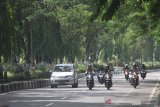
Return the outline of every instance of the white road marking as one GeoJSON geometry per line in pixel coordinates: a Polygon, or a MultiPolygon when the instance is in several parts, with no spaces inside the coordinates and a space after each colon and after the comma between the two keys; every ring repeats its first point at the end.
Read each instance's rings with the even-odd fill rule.
{"type": "Polygon", "coordinates": [[[160,77],[159,77],[158,81],[152,92],[149,97],[149,98],[150,103],[152,99],[156,90],[158,86],[160,81],[160,77]]]}
{"type": "Polygon", "coordinates": [[[68,97],[62,97],[64,98],[60,98],[63,100],[67,98],[68,97]]]}
{"type": "Polygon", "coordinates": [[[133,92],[134,88],[132,89],[126,94],[122,97],[122,99],[126,97],[131,93],[133,92]]]}
{"type": "Polygon", "coordinates": [[[55,103],[50,103],[44,106],[46,106],[47,107],[53,105],[55,103]]]}
{"type": "Polygon", "coordinates": [[[1,96],[2,94],[2,96],[7,94],[8,93],[4,93],[0,94],[1,96]]]}

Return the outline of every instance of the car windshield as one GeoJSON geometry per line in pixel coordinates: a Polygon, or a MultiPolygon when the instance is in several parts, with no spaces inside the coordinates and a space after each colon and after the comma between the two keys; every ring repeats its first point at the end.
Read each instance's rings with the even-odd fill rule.
{"type": "Polygon", "coordinates": [[[71,66],[56,66],[54,70],[54,72],[72,72],[73,71],[73,67],[71,66]]]}

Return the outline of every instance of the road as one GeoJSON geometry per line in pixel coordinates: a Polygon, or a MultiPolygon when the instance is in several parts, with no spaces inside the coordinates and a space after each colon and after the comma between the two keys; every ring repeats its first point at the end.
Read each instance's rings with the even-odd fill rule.
{"type": "Polygon", "coordinates": [[[91,90],[90,90],[86,87],[85,78],[83,78],[79,79],[79,87],[77,88],[71,88],[71,86],[58,86],[58,88],[53,88],[51,89],[49,85],[49,87],[33,89],[29,89],[18,91],[11,92],[0,94],[0,102],[3,103],[7,104],[11,107],[132,107],[130,106],[137,107],[159,107],[157,106],[159,102],[158,100],[157,93],[159,89],[158,84],[159,86],[158,81],[160,81],[160,70],[153,70],[155,71],[151,71],[147,74],[147,78],[144,80],[140,79],[140,85],[135,89],[124,79],[124,75],[121,73],[115,73],[113,76],[113,87],[109,90],[106,89],[102,83],[102,85],[98,83],[96,77],[95,78],[95,87],[91,90]]]}

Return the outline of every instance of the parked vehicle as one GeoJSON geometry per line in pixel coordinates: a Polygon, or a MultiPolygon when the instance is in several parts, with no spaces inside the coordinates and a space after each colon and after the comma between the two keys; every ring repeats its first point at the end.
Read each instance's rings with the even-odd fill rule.
{"type": "Polygon", "coordinates": [[[77,88],[78,86],[78,74],[75,68],[74,64],[59,64],[55,65],[55,66],[53,70],[50,78],[51,88],[57,88],[57,85],[72,85],[72,88],[77,88]]]}

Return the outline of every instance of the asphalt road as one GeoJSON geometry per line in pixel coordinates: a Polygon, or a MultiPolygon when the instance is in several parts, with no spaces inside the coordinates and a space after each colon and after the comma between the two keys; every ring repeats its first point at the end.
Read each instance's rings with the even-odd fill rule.
{"type": "Polygon", "coordinates": [[[124,79],[124,75],[121,73],[115,73],[113,76],[113,86],[109,91],[102,83],[102,85],[98,83],[96,77],[95,78],[95,87],[91,90],[90,90],[86,87],[85,78],[83,78],[79,79],[79,87],[77,88],[71,88],[71,86],[58,86],[58,88],[53,88],[47,87],[43,88],[31,89],[23,90],[0,94],[0,102],[9,105],[9,107],[133,107],[160,107],[160,105],[158,106],[159,101],[158,94],[159,86],[158,82],[160,81],[160,70],[149,71],[145,80],[140,79],[140,85],[135,89],[124,79]]]}

